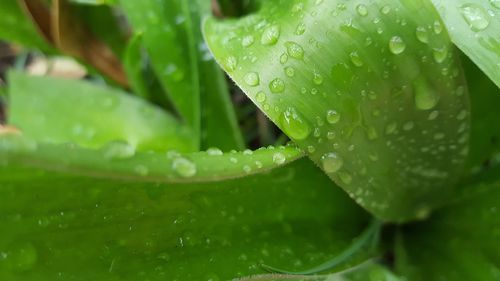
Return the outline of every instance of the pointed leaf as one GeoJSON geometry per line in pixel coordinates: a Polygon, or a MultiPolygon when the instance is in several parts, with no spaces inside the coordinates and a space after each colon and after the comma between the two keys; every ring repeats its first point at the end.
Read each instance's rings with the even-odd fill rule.
{"type": "Polygon", "coordinates": [[[210,48],[221,65],[261,110],[303,149],[309,151],[309,156],[360,204],[379,218],[399,222],[427,216],[433,207],[449,197],[454,181],[461,172],[467,152],[469,107],[467,93],[455,52],[432,4],[426,0],[383,1],[265,1],[259,13],[236,20],[218,21],[212,18],[205,23],[205,34],[210,48]]]}

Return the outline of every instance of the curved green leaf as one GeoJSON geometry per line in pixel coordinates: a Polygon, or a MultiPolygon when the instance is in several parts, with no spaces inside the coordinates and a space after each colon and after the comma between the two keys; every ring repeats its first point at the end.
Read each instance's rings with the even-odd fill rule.
{"type": "MultiPolygon", "coordinates": [[[[300,270],[313,266],[348,246],[352,238],[365,228],[368,220],[367,214],[338,189],[332,189],[330,180],[306,158],[269,172],[233,179],[210,182],[176,184],[157,182],[128,181],[82,175],[74,162],[66,172],[51,171],[53,163],[65,164],[65,158],[72,156],[64,146],[55,147],[51,153],[56,160],[37,169],[35,158],[47,163],[39,151],[47,148],[41,146],[34,151],[30,161],[9,162],[7,166],[0,165],[0,280],[111,280],[225,280],[266,272],[259,266],[263,263],[300,270]]],[[[2,152],[21,150],[13,144],[8,147],[3,136],[0,148],[2,152]]],[[[100,171],[105,160],[94,159],[94,163],[100,171]]],[[[353,263],[370,257],[365,253],[360,253],[353,263]]],[[[246,158],[260,159],[256,152],[246,158]]],[[[15,156],[17,160],[30,158],[15,156]]],[[[147,164],[148,160],[143,158],[142,163],[147,164]]],[[[5,153],[0,158],[5,161],[5,153]]]]}
{"type": "Polygon", "coordinates": [[[500,3],[496,0],[432,0],[441,16],[449,32],[454,43],[477,64],[496,85],[500,88],[500,3]]]}
{"type": "Polygon", "coordinates": [[[500,277],[500,184],[498,180],[498,168],[495,174],[497,182],[489,183],[478,183],[469,185],[461,191],[460,195],[445,208],[439,211],[427,222],[408,226],[402,229],[396,249],[396,262],[398,271],[412,281],[436,281],[440,280],[457,281],[468,280],[497,281],[500,277]]]}
{"type": "Polygon", "coordinates": [[[210,149],[204,152],[181,154],[172,150],[166,153],[136,152],[133,146],[125,142],[116,141],[107,143],[98,150],[79,147],[73,143],[63,144],[54,144],[34,141],[28,138],[16,135],[8,135],[0,138],[0,155],[4,164],[19,164],[52,170],[62,171],[90,176],[151,182],[197,182],[216,181],[231,178],[244,177],[253,174],[258,174],[289,163],[302,157],[303,153],[299,149],[292,147],[263,148],[255,151],[250,151],[223,153],[218,149],[210,149]]]}
{"type": "Polygon", "coordinates": [[[83,146],[96,148],[112,141],[126,141],[139,150],[150,150],[165,151],[169,149],[175,149],[181,151],[192,151],[196,149],[193,138],[190,131],[179,124],[177,120],[160,109],[134,97],[128,96],[124,93],[108,87],[100,86],[85,82],[47,77],[32,77],[22,73],[12,72],[9,76],[9,111],[8,120],[10,124],[15,126],[22,130],[25,136],[38,140],[58,143],[63,142],[72,142],[83,146]]]}
{"type": "Polygon", "coordinates": [[[461,71],[455,52],[432,4],[425,0],[381,1],[302,1],[265,1],[259,13],[236,20],[218,21],[212,18],[205,22],[205,35],[209,46],[220,64],[255,103],[325,171],[361,205],[380,218],[399,222],[427,216],[432,208],[449,197],[454,182],[461,171],[467,151],[469,119],[469,102],[461,71]]]}

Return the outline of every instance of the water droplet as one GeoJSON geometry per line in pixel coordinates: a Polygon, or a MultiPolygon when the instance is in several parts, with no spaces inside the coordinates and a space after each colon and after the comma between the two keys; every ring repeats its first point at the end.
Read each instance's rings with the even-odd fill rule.
{"type": "Polygon", "coordinates": [[[272,93],[282,93],[285,89],[285,84],[283,80],[279,78],[274,78],[269,84],[269,89],[270,89],[272,93]]]}
{"type": "Polygon", "coordinates": [[[322,166],[325,172],[328,173],[334,173],[340,170],[343,165],[343,161],[341,157],[337,155],[338,154],[334,152],[330,152],[322,156],[321,159],[322,166]]]}
{"type": "Polygon", "coordinates": [[[344,172],[343,173],[342,171],[337,173],[339,177],[344,184],[350,184],[352,181],[352,177],[350,173],[344,172]]]}
{"type": "Polygon", "coordinates": [[[389,44],[389,48],[392,53],[397,55],[403,53],[406,47],[406,45],[402,38],[398,36],[394,36],[390,39],[389,44]]]}
{"type": "Polygon", "coordinates": [[[134,147],[126,142],[122,141],[114,141],[107,143],[102,149],[105,158],[108,159],[125,159],[133,157],[135,154],[135,147],[134,147]]]}
{"type": "Polygon", "coordinates": [[[285,53],[283,53],[280,57],[280,62],[281,64],[285,64],[288,60],[288,55],[285,53]]]}
{"type": "Polygon", "coordinates": [[[243,47],[247,47],[251,46],[254,42],[254,37],[252,35],[248,35],[244,37],[243,37],[242,41],[242,45],[243,47]]]}
{"type": "Polygon", "coordinates": [[[414,127],[414,123],[410,121],[410,122],[405,123],[403,126],[403,130],[409,131],[413,129],[414,127]]]}
{"type": "Polygon", "coordinates": [[[355,51],[350,53],[350,57],[351,61],[355,66],[359,67],[363,66],[363,62],[357,51],[355,51]]]}
{"type": "Polygon", "coordinates": [[[392,122],[388,124],[385,129],[385,133],[388,135],[395,133],[395,132],[397,129],[397,124],[396,122],[392,122]]]}
{"type": "Polygon", "coordinates": [[[332,140],[334,139],[336,135],[335,132],[330,131],[330,132],[327,133],[327,139],[332,140]]]}
{"type": "Polygon", "coordinates": [[[445,138],[445,134],[443,133],[437,133],[435,134],[434,135],[434,139],[436,140],[440,140],[444,138],[445,138]]]}
{"type": "Polygon", "coordinates": [[[428,110],[434,108],[437,104],[439,100],[439,96],[437,92],[432,88],[422,76],[416,79],[414,83],[413,82],[414,92],[415,104],[418,109],[423,110],[428,110]]]}
{"type": "Polygon", "coordinates": [[[286,157],[283,153],[279,152],[273,154],[273,163],[278,164],[276,165],[280,165],[284,163],[285,163],[286,159],[286,157]]]}
{"type": "Polygon", "coordinates": [[[293,77],[295,74],[295,69],[293,67],[289,66],[290,67],[286,67],[285,70],[285,74],[289,77],[293,77]]]}
{"type": "Polygon", "coordinates": [[[247,85],[254,87],[259,85],[260,84],[260,80],[259,75],[255,72],[249,72],[244,76],[244,80],[247,85]]]}
{"type": "Polygon", "coordinates": [[[459,120],[463,120],[467,117],[467,113],[468,114],[466,110],[461,110],[456,117],[458,121],[459,120]]]}
{"type": "Polygon", "coordinates": [[[192,161],[183,157],[179,157],[175,159],[174,160],[172,166],[173,169],[179,176],[187,178],[195,175],[197,171],[196,166],[192,161]]]}
{"type": "Polygon", "coordinates": [[[443,31],[443,27],[441,23],[437,20],[436,20],[433,25],[433,27],[435,34],[439,34],[443,31]]]}
{"type": "Polygon", "coordinates": [[[232,56],[226,58],[224,64],[226,68],[229,72],[236,70],[237,65],[237,61],[236,57],[232,56]]]}
{"type": "Polygon", "coordinates": [[[490,0],[490,4],[494,7],[500,9],[500,0],[490,0]]]}
{"type": "Polygon", "coordinates": [[[304,23],[301,23],[297,25],[295,32],[296,35],[301,35],[305,33],[306,27],[304,23]]]}
{"type": "Polygon", "coordinates": [[[266,94],[265,93],[261,91],[262,92],[258,92],[256,95],[256,101],[260,103],[261,103],[265,102],[266,98],[266,94]]]}
{"type": "Polygon", "coordinates": [[[287,50],[288,55],[293,58],[298,59],[302,59],[304,55],[304,51],[302,47],[298,44],[294,42],[289,41],[285,43],[285,46],[287,50]]]}
{"type": "Polygon", "coordinates": [[[289,137],[296,140],[300,140],[304,139],[309,136],[311,130],[309,125],[304,121],[302,117],[293,107],[289,107],[282,113],[281,120],[281,124],[284,131],[289,137]]]}
{"type": "Polygon", "coordinates": [[[447,58],[448,54],[448,48],[445,46],[446,47],[436,48],[433,51],[433,55],[434,59],[437,63],[441,63],[447,58]]]}
{"type": "Polygon", "coordinates": [[[326,115],[326,119],[328,123],[333,124],[339,122],[340,118],[340,114],[335,110],[328,110],[326,115]]]}
{"type": "Polygon", "coordinates": [[[313,75],[313,83],[317,85],[321,85],[323,82],[323,78],[321,74],[315,72],[313,75]]]}
{"type": "Polygon", "coordinates": [[[416,36],[419,41],[426,44],[429,42],[429,36],[426,28],[421,26],[420,26],[416,28],[416,36]]]}
{"type": "Polygon", "coordinates": [[[435,110],[433,111],[429,114],[428,119],[429,120],[431,121],[436,119],[439,115],[439,111],[435,110]]]}
{"type": "Polygon", "coordinates": [[[381,8],[381,13],[386,15],[387,14],[388,14],[391,10],[390,6],[386,5],[381,8]]]}
{"type": "Polygon", "coordinates": [[[223,153],[219,148],[213,147],[209,147],[211,148],[208,148],[206,152],[207,152],[208,155],[213,156],[218,156],[223,155],[223,153]]]}
{"type": "Polygon", "coordinates": [[[363,4],[358,4],[360,5],[357,5],[356,9],[357,13],[361,16],[365,16],[368,15],[368,11],[367,7],[363,4]]]}
{"type": "Polygon", "coordinates": [[[378,138],[378,134],[375,128],[374,127],[370,127],[368,128],[367,129],[367,136],[369,140],[374,140],[378,138]]]}
{"type": "Polygon", "coordinates": [[[280,36],[280,30],[279,26],[275,25],[272,25],[264,30],[264,31],[261,38],[261,43],[264,45],[275,45],[278,40],[280,36]]]}
{"type": "Polygon", "coordinates": [[[490,23],[488,14],[485,11],[480,5],[476,4],[465,4],[460,7],[461,13],[463,17],[473,31],[480,31],[486,29],[490,23]]]}
{"type": "Polygon", "coordinates": [[[181,69],[176,65],[172,63],[166,66],[164,71],[164,75],[169,76],[175,81],[178,82],[183,80],[185,75],[184,71],[181,69]]]}

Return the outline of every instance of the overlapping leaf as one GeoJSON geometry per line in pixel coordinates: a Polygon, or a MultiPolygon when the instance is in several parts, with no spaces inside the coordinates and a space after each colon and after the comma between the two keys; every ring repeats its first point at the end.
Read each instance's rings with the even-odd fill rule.
{"type": "Polygon", "coordinates": [[[392,221],[403,221],[416,218],[424,218],[434,206],[449,198],[453,183],[460,173],[467,153],[469,108],[467,93],[455,52],[437,13],[430,2],[409,0],[388,2],[382,1],[295,1],[265,1],[260,12],[237,20],[218,21],[212,18],[205,23],[206,39],[217,60],[243,90],[284,132],[309,153],[310,157],[360,204],[380,218],[392,221]]]}

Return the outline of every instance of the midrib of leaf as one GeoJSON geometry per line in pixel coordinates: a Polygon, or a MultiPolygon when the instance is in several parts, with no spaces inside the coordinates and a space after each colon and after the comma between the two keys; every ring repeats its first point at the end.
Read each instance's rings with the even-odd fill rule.
{"type": "Polygon", "coordinates": [[[430,2],[426,0],[388,3],[384,1],[297,1],[267,1],[259,12],[238,20],[206,20],[204,30],[208,44],[220,64],[261,110],[293,140],[322,168],[361,205],[382,219],[399,222],[417,218],[425,218],[433,207],[448,199],[456,179],[461,172],[467,152],[469,109],[468,99],[460,65],[442,23],[430,2]],[[273,92],[271,83],[277,78],[282,79],[284,89],[273,92]],[[261,39],[268,34],[272,34],[273,27],[280,29],[274,40],[261,39]],[[328,120],[327,113],[333,109],[341,117],[328,120]],[[287,73],[287,67],[294,67],[293,77],[287,73]],[[424,37],[417,33],[418,28],[424,28],[424,37]],[[253,36],[253,43],[244,42],[249,36],[253,36]],[[300,31],[301,22],[305,30],[300,31]]]}

